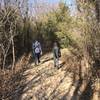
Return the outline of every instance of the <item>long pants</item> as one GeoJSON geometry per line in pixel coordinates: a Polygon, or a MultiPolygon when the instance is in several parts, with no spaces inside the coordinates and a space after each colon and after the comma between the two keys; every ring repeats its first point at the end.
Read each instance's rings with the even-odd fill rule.
{"type": "Polygon", "coordinates": [[[59,58],[54,57],[54,65],[55,67],[59,67],[59,58]]]}
{"type": "Polygon", "coordinates": [[[37,66],[40,62],[40,53],[35,53],[35,63],[37,66]]]}

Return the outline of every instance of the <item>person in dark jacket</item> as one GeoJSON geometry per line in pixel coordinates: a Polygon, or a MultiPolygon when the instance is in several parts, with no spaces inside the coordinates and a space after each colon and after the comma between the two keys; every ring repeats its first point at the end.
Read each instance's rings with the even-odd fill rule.
{"type": "Polygon", "coordinates": [[[57,43],[58,42],[55,42],[53,48],[53,54],[54,62],[54,66],[58,68],[60,67],[59,60],[59,59],[61,55],[60,48],[57,43]]]}
{"type": "Polygon", "coordinates": [[[33,45],[33,49],[35,61],[35,65],[38,65],[40,62],[40,56],[42,55],[42,51],[40,42],[38,42],[37,39],[33,45]]]}

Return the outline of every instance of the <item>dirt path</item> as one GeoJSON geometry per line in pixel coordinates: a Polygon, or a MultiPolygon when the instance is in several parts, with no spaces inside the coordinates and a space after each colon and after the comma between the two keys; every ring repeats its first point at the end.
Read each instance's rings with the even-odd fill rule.
{"type": "Polygon", "coordinates": [[[52,54],[50,53],[49,53],[45,55],[41,58],[41,63],[39,66],[35,66],[33,62],[29,64],[27,69],[23,72],[24,84],[22,86],[21,93],[19,92],[18,94],[21,96],[16,95],[16,99],[14,95],[14,100],[86,100],[100,100],[98,99],[92,99],[93,97],[93,93],[92,84],[91,80],[88,80],[88,83],[86,80],[82,80],[80,77],[80,76],[82,73],[82,71],[80,63],[77,57],[78,56],[74,54],[70,51],[66,49],[63,49],[62,52],[62,56],[60,60],[61,68],[59,69],[55,68],[53,64],[52,54]]]}
{"type": "MultiPolygon", "coordinates": [[[[61,67],[60,69],[54,68],[53,64],[52,55],[50,54],[43,56],[42,59],[41,64],[38,66],[34,66],[34,63],[32,63],[30,69],[28,69],[28,70],[24,72],[24,76],[26,76],[26,79],[25,84],[27,84],[23,91],[23,93],[21,97],[21,100],[69,100],[73,99],[73,94],[75,90],[75,88],[78,83],[78,81],[73,78],[73,74],[74,75],[71,71],[70,73],[69,71],[64,69],[65,65],[62,65],[62,69],[61,67]]],[[[70,52],[66,50],[66,54],[69,55],[70,55],[70,52]]],[[[63,63],[62,60],[61,63],[63,63]]],[[[65,54],[65,51],[64,52],[65,54]]]]}
{"type": "MultiPolygon", "coordinates": [[[[53,55],[50,53],[44,55],[41,59],[41,64],[38,65],[40,66],[36,66],[35,67],[34,62],[29,62],[32,60],[29,60],[31,54],[29,54],[28,58],[27,56],[28,60],[27,59],[23,62],[26,62],[22,69],[15,74],[9,81],[11,86],[12,91],[10,90],[6,93],[5,94],[5,98],[0,100],[99,100],[99,90],[97,87],[96,90],[97,92],[94,93],[93,84],[92,80],[90,79],[87,80],[88,76],[82,77],[84,70],[83,71],[84,66],[82,66],[80,62],[81,60],[75,53],[70,50],[66,49],[63,49],[62,52],[62,56],[60,60],[61,68],[59,69],[55,68],[53,62],[53,58],[52,60],[53,55]]],[[[99,87],[99,82],[98,80],[98,84],[94,84],[98,87],[99,87]]]]}

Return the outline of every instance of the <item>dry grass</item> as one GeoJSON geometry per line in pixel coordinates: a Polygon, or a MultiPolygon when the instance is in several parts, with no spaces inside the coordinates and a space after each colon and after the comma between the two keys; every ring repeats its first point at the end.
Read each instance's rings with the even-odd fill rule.
{"type": "MultiPolygon", "coordinates": [[[[28,56],[24,55],[16,64],[15,73],[11,73],[11,70],[7,70],[5,73],[5,77],[2,73],[0,75],[2,75],[1,78],[2,78],[0,84],[1,88],[0,89],[1,93],[0,93],[2,98],[4,98],[4,100],[84,100],[84,97],[88,99],[86,100],[92,100],[90,99],[96,100],[100,100],[98,99],[94,99],[96,95],[95,94],[93,86],[93,82],[90,80],[87,82],[80,77],[81,74],[80,69],[80,61],[79,56],[76,55],[67,49],[63,49],[62,52],[62,56],[60,59],[61,67],[60,69],[54,68],[53,63],[52,54],[50,53],[43,56],[42,56],[41,60],[41,64],[38,66],[34,66],[34,62],[30,62],[30,53],[28,56]],[[2,80],[6,80],[7,81],[2,81],[2,80]],[[87,95],[89,96],[86,96],[87,95]]],[[[97,84],[96,82],[95,84],[97,84]]]]}

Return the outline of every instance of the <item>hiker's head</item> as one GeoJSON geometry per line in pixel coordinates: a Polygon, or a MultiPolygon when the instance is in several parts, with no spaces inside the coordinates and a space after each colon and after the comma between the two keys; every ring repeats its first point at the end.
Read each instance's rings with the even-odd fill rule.
{"type": "Polygon", "coordinates": [[[54,46],[57,46],[57,42],[54,42],[54,46]]]}

